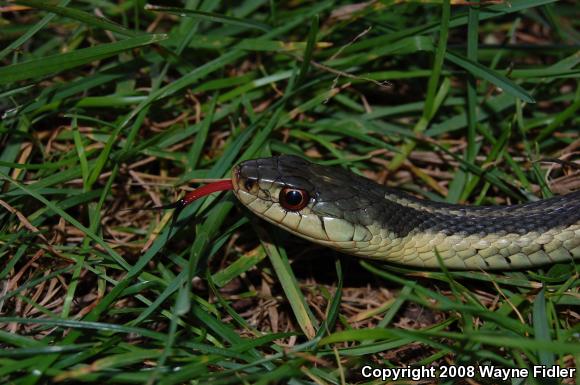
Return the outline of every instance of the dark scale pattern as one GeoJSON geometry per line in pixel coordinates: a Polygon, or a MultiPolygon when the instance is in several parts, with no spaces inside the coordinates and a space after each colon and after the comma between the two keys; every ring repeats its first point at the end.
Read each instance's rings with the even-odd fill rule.
{"type": "Polygon", "coordinates": [[[321,216],[341,218],[353,223],[367,226],[375,222],[403,237],[412,232],[442,232],[448,235],[457,234],[467,235],[476,234],[484,235],[493,233],[506,234],[510,233],[523,234],[533,231],[543,232],[551,228],[568,226],[580,222],[580,191],[563,196],[520,205],[506,206],[483,206],[479,207],[455,205],[422,200],[396,190],[385,187],[341,168],[317,165],[295,156],[282,155],[278,157],[259,159],[242,163],[240,167],[240,174],[246,177],[257,178],[261,183],[268,182],[285,187],[290,187],[307,190],[313,200],[312,211],[321,216]]]}
{"type": "Polygon", "coordinates": [[[449,234],[461,233],[466,235],[498,233],[505,234],[518,234],[523,235],[532,231],[543,232],[556,227],[567,227],[580,221],[580,193],[576,192],[567,196],[566,199],[559,197],[521,205],[507,206],[494,206],[478,208],[454,205],[444,205],[449,210],[460,210],[462,215],[442,214],[432,215],[428,213],[419,216],[427,216],[427,218],[422,217],[418,222],[414,222],[418,231],[442,231],[449,234]],[[570,204],[570,199],[577,204],[570,204]]]}

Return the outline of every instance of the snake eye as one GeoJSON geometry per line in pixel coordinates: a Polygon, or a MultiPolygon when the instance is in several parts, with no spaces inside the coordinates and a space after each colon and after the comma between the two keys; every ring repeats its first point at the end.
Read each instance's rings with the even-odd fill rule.
{"type": "Polygon", "coordinates": [[[308,204],[309,198],[308,193],[304,190],[292,188],[287,187],[281,190],[279,197],[279,201],[283,208],[290,211],[298,211],[304,208],[308,204]]]}

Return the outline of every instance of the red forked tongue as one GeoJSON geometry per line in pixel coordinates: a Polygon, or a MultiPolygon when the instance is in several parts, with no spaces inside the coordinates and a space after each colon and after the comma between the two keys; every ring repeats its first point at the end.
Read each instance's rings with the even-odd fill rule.
{"type": "Polygon", "coordinates": [[[229,190],[233,190],[233,184],[231,178],[210,183],[200,187],[186,194],[182,199],[170,204],[156,207],[134,209],[126,209],[129,211],[152,210],[175,209],[170,229],[170,235],[177,220],[177,218],[182,210],[188,205],[200,198],[215,192],[229,190]]]}
{"type": "Polygon", "coordinates": [[[176,218],[181,210],[196,200],[200,198],[215,192],[229,190],[233,190],[233,185],[231,179],[224,179],[204,185],[188,193],[181,199],[173,203],[166,205],[147,208],[133,209],[127,209],[130,210],[149,210],[172,209],[176,209],[174,216],[176,218]]]}
{"type": "Polygon", "coordinates": [[[186,206],[196,200],[202,197],[218,191],[231,190],[233,189],[233,185],[231,179],[226,179],[207,184],[200,187],[186,194],[181,200],[177,202],[182,208],[186,206]]]}
{"type": "Polygon", "coordinates": [[[198,199],[205,196],[215,192],[229,190],[233,190],[233,185],[231,179],[225,179],[210,183],[200,187],[188,193],[181,199],[171,204],[159,207],[155,207],[152,209],[175,209],[173,216],[171,227],[172,228],[176,225],[177,218],[182,210],[188,205],[198,199]]]}

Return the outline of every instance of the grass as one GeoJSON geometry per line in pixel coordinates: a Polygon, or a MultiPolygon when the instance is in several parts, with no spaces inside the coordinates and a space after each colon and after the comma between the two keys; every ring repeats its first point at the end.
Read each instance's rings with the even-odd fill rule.
{"type": "MultiPolygon", "coordinates": [[[[421,271],[354,259],[305,243],[253,218],[237,204],[231,193],[213,195],[188,207],[170,232],[171,212],[123,211],[170,202],[205,180],[227,177],[232,166],[242,160],[282,153],[307,155],[321,163],[339,165],[428,199],[475,204],[509,204],[579,189],[578,154],[580,36],[574,1],[520,0],[471,7],[457,1],[409,2],[279,2],[260,0],[224,2],[186,0],[146,4],[142,0],[20,1],[0,2],[0,180],[0,383],[24,385],[51,383],[226,384],[376,384],[384,382],[362,377],[361,368],[368,363],[385,369],[413,365],[493,365],[504,368],[529,368],[540,365],[580,368],[578,267],[559,264],[529,271],[488,273],[478,272],[421,271]]],[[[524,379],[488,379],[475,375],[466,384],[524,384],[524,379]]],[[[529,378],[527,384],[559,384],[560,379],[529,378]]],[[[562,381],[577,384],[579,375],[562,381]]],[[[440,384],[456,383],[458,379],[446,378],[440,384]]]]}

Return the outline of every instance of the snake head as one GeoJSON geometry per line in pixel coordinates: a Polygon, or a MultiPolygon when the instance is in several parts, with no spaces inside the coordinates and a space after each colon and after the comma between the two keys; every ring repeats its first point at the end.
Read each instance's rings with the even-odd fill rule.
{"type": "Polygon", "coordinates": [[[373,189],[364,188],[370,181],[337,167],[323,167],[296,156],[283,155],[275,157],[251,160],[243,162],[234,167],[232,171],[233,191],[239,201],[258,216],[308,240],[331,246],[337,242],[352,242],[358,240],[368,240],[372,236],[365,227],[374,222],[370,210],[379,197],[372,197],[373,189]],[[359,182],[353,184],[353,178],[359,182]]]}
{"type": "Polygon", "coordinates": [[[256,159],[243,162],[234,167],[232,175],[233,190],[238,199],[251,210],[257,214],[271,218],[275,220],[282,219],[282,214],[293,213],[305,213],[311,210],[312,204],[315,200],[317,191],[314,185],[304,173],[304,168],[311,163],[296,156],[281,156],[270,158],[256,159]]]}

